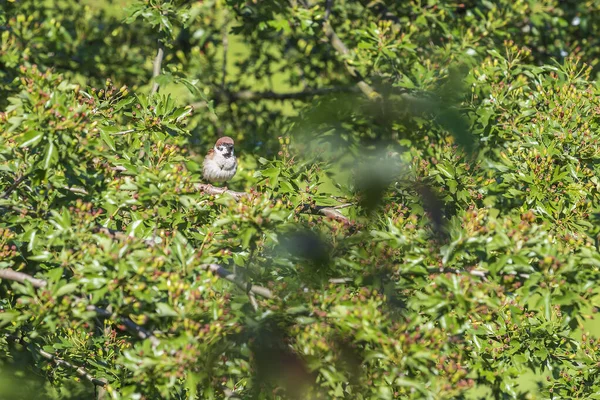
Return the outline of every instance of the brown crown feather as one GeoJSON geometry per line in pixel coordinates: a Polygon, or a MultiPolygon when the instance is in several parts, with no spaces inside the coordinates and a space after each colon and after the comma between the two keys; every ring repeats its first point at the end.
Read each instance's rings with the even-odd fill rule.
{"type": "Polygon", "coordinates": [[[225,145],[229,144],[230,145],[234,145],[234,142],[232,138],[225,136],[226,137],[222,137],[217,140],[215,146],[225,145]]]}

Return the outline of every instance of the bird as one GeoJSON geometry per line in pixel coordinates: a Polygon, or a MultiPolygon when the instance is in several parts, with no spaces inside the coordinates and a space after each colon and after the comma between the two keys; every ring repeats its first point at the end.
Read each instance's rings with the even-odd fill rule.
{"type": "Polygon", "coordinates": [[[234,152],[234,142],[232,138],[224,136],[218,139],[213,148],[209,150],[203,162],[203,176],[205,180],[214,183],[220,183],[225,182],[233,178],[236,173],[238,164],[234,152]]]}

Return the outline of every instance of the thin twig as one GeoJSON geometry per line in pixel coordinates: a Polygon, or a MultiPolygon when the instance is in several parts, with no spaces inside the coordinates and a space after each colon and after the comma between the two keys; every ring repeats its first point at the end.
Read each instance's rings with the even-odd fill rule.
{"type": "Polygon", "coordinates": [[[21,272],[15,271],[9,268],[0,269],[0,279],[15,281],[20,283],[29,282],[31,283],[33,287],[38,288],[42,288],[46,286],[47,282],[42,279],[35,278],[27,274],[21,272]]]}
{"type": "MultiPolygon", "coordinates": [[[[47,281],[37,278],[35,278],[27,274],[13,270],[9,268],[0,269],[0,279],[15,281],[21,283],[27,282],[31,283],[34,288],[43,288],[47,286],[47,281]]],[[[131,331],[135,332],[140,339],[149,339],[154,346],[159,345],[159,340],[152,334],[133,322],[132,320],[126,317],[120,317],[121,323],[131,331]]],[[[105,309],[93,305],[89,305],[85,308],[89,311],[95,312],[99,317],[106,318],[110,318],[113,314],[105,309]]],[[[82,298],[78,298],[79,300],[83,300],[82,298]]]]}
{"type": "Polygon", "coordinates": [[[355,92],[358,90],[353,86],[334,86],[336,87],[320,88],[308,88],[304,90],[295,92],[284,92],[280,93],[271,91],[267,91],[257,92],[249,90],[245,90],[228,94],[228,101],[232,102],[241,101],[273,100],[289,100],[310,98],[318,96],[328,95],[334,93],[355,92]]]}
{"type": "MultiPolygon", "coordinates": [[[[298,212],[310,214],[320,214],[330,218],[347,224],[351,224],[351,221],[334,207],[322,206],[311,207],[307,205],[302,206],[298,212]]],[[[249,196],[251,193],[230,190],[226,188],[220,188],[209,184],[197,183],[194,185],[198,190],[211,195],[227,194],[233,197],[238,202],[242,197],[249,196]]],[[[346,205],[341,205],[340,208],[348,207],[346,205]]]]}
{"type": "Polygon", "coordinates": [[[20,184],[24,180],[28,177],[28,174],[22,174],[22,175],[15,179],[15,180],[11,186],[0,196],[3,199],[7,199],[10,195],[20,184]]]}
{"type": "Polygon", "coordinates": [[[120,320],[127,329],[136,333],[139,338],[143,340],[148,339],[154,347],[158,346],[160,343],[159,339],[151,333],[132,321],[130,318],[125,317],[121,317],[120,320]]]}
{"type": "Polygon", "coordinates": [[[328,21],[331,14],[331,10],[333,2],[333,0],[326,0],[325,3],[325,10],[324,21],[328,21]]]}
{"type": "Polygon", "coordinates": [[[229,271],[221,266],[217,264],[201,264],[200,268],[207,271],[210,271],[214,274],[235,284],[243,290],[248,293],[252,293],[263,297],[268,299],[272,299],[274,297],[271,291],[266,288],[261,286],[253,285],[242,280],[235,274],[229,271]]]}
{"type": "Polygon", "coordinates": [[[337,209],[342,209],[350,207],[356,205],[353,203],[345,203],[347,204],[343,204],[332,207],[332,208],[337,209]]]}
{"type": "Polygon", "coordinates": [[[324,208],[320,208],[316,211],[321,214],[327,217],[346,224],[350,224],[351,222],[348,218],[341,213],[335,209],[330,207],[322,207],[324,208]]]}
{"type": "Polygon", "coordinates": [[[257,312],[258,310],[258,303],[254,294],[255,293],[249,292],[248,295],[250,302],[251,305],[254,311],[257,312]]]}
{"type": "Polygon", "coordinates": [[[460,274],[467,271],[470,275],[479,277],[487,281],[487,275],[488,271],[471,269],[472,270],[464,270],[456,268],[449,267],[443,268],[439,268],[434,267],[426,269],[428,273],[449,273],[460,274]]]}
{"type": "Polygon", "coordinates": [[[56,365],[62,367],[66,367],[75,370],[77,374],[97,386],[106,387],[108,383],[104,380],[96,378],[89,373],[84,367],[77,366],[65,360],[51,354],[39,348],[35,350],[43,357],[51,361],[56,365]]]}
{"type": "Polygon", "coordinates": [[[195,186],[196,189],[207,194],[214,195],[227,194],[233,197],[234,199],[239,201],[241,198],[249,195],[249,193],[230,190],[225,187],[221,188],[222,187],[216,187],[209,184],[197,183],[195,186]]]}
{"type": "MultiPolygon", "coordinates": [[[[214,98],[215,104],[224,103],[232,104],[231,103],[247,101],[250,102],[256,102],[266,100],[284,101],[285,100],[306,100],[314,97],[327,95],[335,93],[350,93],[361,92],[356,86],[336,86],[338,87],[318,88],[308,88],[301,91],[290,92],[258,91],[244,90],[236,92],[231,92],[223,91],[214,98]]],[[[207,106],[206,101],[201,101],[190,104],[195,109],[199,109],[207,106]]]]}
{"type": "Polygon", "coordinates": [[[158,42],[158,48],[156,56],[154,60],[153,67],[153,75],[152,77],[154,81],[152,89],[150,94],[152,95],[158,91],[159,85],[157,81],[156,83],[156,79],[161,73],[162,63],[164,56],[164,44],[160,39],[158,42]]]}
{"type": "MultiPolygon", "coordinates": [[[[394,22],[396,24],[401,24],[400,19],[390,11],[382,1],[378,0],[373,0],[367,4],[363,4],[364,8],[371,9],[376,13],[381,20],[385,20],[394,22]]],[[[364,1],[360,3],[365,3],[364,1]]]]}
{"type": "Polygon", "coordinates": [[[108,392],[106,388],[108,386],[107,382],[104,378],[100,378],[99,380],[105,382],[105,386],[97,385],[95,386],[96,398],[98,400],[105,400],[107,397],[108,392]]]}
{"type": "MultiPolygon", "coordinates": [[[[362,92],[370,99],[377,99],[381,97],[379,93],[374,90],[364,79],[359,71],[346,61],[344,61],[344,64],[348,73],[358,81],[357,85],[362,92]]],[[[349,56],[350,52],[346,46],[334,31],[329,21],[325,21],[323,26],[325,34],[333,48],[343,57],[345,58],[349,56]]]]}
{"type": "Polygon", "coordinates": [[[121,132],[112,133],[112,135],[124,135],[130,133],[135,132],[135,129],[127,129],[129,130],[119,131],[121,132]]]}
{"type": "Polygon", "coordinates": [[[226,91],[227,62],[228,54],[228,47],[229,43],[228,36],[229,32],[228,31],[228,20],[224,23],[222,36],[223,56],[222,67],[221,86],[222,90],[226,91]]]}
{"type": "MultiPolygon", "coordinates": [[[[102,233],[112,238],[115,238],[119,240],[127,240],[128,238],[135,239],[135,236],[131,235],[128,235],[123,232],[115,230],[99,225],[94,228],[93,233],[102,233]]],[[[152,246],[156,245],[155,240],[149,239],[143,239],[144,243],[148,246],[152,246]]]]}
{"type": "Polygon", "coordinates": [[[103,378],[96,378],[89,373],[84,367],[77,366],[57,356],[47,352],[32,344],[28,343],[21,337],[17,335],[11,334],[6,334],[5,337],[24,346],[32,349],[45,358],[51,361],[58,366],[63,366],[71,369],[75,369],[76,373],[95,385],[101,387],[107,387],[108,385],[107,380],[103,378]]]}
{"type": "Polygon", "coordinates": [[[88,193],[84,188],[74,187],[73,186],[71,187],[66,186],[62,188],[65,189],[74,193],[86,195],[88,195],[88,193]]]}
{"type": "Polygon", "coordinates": [[[354,281],[354,279],[352,278],[331,278],[330,280],[329,278],[329,283],[336,284],[341,284],[348,283],[354,281]]]}

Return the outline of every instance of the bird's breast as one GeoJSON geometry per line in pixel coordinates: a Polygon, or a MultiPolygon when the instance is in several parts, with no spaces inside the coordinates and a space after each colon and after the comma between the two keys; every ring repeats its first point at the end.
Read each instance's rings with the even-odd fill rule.
{"type": "Polygon", "coordinates": [[[236,161],[235,157],[224,158],[224,157],[219,160],[219,164],[220,168],[226,170],[230,170],[236,167],[236,161]]]}

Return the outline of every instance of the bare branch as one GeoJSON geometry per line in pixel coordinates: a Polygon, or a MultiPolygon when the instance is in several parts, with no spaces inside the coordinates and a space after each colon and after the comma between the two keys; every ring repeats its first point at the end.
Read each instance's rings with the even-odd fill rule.
{"type": "Polygon", "coordinates": [[[257,312],[258,310],[258,303],[254,294],[255,293],[249,292],[248,295],[250,302],[254,311],[257,312]]]}
{"type": "MultiPolygon", "coordinates": [[[[31,347],[39,354],[43,357],[53,362],[55,365],[69,368],[70,369],[74,369],[76,373],[90,382],[97,386],[104,387],[108,386],[107,380],[103,378],[96,378],[89,373],[84,367],[80,367],[73,364],[55,355],[53,355],[37,347],[32,345],[31,347]]],[[[5,337],[11,340],[19,343],[27,347],[28,343],[23,340],[20,336],[12,334],[6,334],[5,337]]]]}
{"type": "Polygon", "coordinates": [[[118,132],[112,133],[112,135],[124,135],[130,133],[135,132],[135,129],[129,129],[127,130],[126,130],[118,132]]]}
{"type": "Polygon", "coordinates": [[[96,395],[96,399],[99,400],[105,400],[107,397],[107,392],[108,394],[106,387],[108,387],[107,382],[104,378],[100,378],[99,380],[105,382],[105,386],[97,385],[95,387],[96,395]]]}
{"type": "Polygon", "coordinates": [[[261,286],[253,285],[242,280],[238,276],[217,264],[203,264],[199,267],[205,270],[210,271],[214,274],[235,284],[247,293],[251,293],[270,299],[274,298],[272,292],[268,289],[261,286]]]}
{"type": "Polygon", "coordinates": [[[71,186],[72,187],[66,186],[64,186],[63,189],[79,194],[88,195],[88,192],[83,188],[71,186]]]}
{"type": "Polygon", "coordinates": [[[326,0],[325,9],[324,21],[328,21],[331,14],[331,9],[333,4],[333,0],[326,0]]]}
{"type": "Polygon", "coordinates": [[[342,284],[352,282],[355,280],[351,278],[330,278],[329,281],[329,283],[336,284],[342,284]]]}
{"type": "Polygon", "coordinates": [[[336,209],[335,208],[327,207],[317,207],[317,212],[329,218],[348,224],[352,223],[349,219],[336,209]]]}
{"type": "MultiPolygon", "coordinates": [[[[4,269],[0,269],[0,279],[14,281],[22,283],[29,282],[36,288],[43,288],[47,286],[47,281],[37,278],[35,278],[27,274],[8,268],[4,269]]],[[[126,317],[120,317],[121,323],[131,331],[135,332],[140,339],[149,339],[154,346],[159,345],[159,340],[152,334],[133,322],[132,320],[126,317]]],[[[85,309],[96,313],[98,317],[107,318],[111,317],[112,313],[105,309],[92,305],[88,305],[85,309]]],[[[83,300],[82,298],[78,298],[79,300],[83,300]]]]}
{"type": "Polygon", "coordinates": [[[15,179],[15,180],[11,186],[0,196],[0,198],[4,199],[8,198],[13,191],[28,177],[28,174],[22,174],[22,175],[15,179]]]}
{"type": "Polygon", "coordinates": [[[84,367],[77,366],[67,361],[49,353],[41,349],[36,349],[37,352],[43,357],[53,362],[56,366],[64,367],[75,370],[77,374],[97,386],[106,387],[107,385],[106,380],[96,378],[89,373],[84,367]]]}
{"type": "MultiPolygon", "coordinates": [[[[381,97],[379,93],[377,92],[365,81],[360,72],[346,61],[344,61],[345,66],[350,75],[358,81],[357,85],[362,92],[370,99],[377,99],[381,97]]],[[[349,57],[350,52],[346,45],[340,39],[333,29],[329,21],[325,21],[323,26],[325,34],[333,48],[344,58],[349,57]]]]}
{"type": "Polygon", "coordinates": [[[154,335],[137,324],[133,322],[130,318],[125,317],[121,317],[120,320],[125,326],[129,330],[135,332],[139,338],[143,340],[147,339],[151,342],[154,347],[159,346],[160,342],[154,335]]]}
{"type": "Polygon", "coordinates": [[[339,87],[319,88],[310,88],[296,92],[286,92],[280,93],[269,91],[256,92],[248,90],[231,93],[228,94],[228,99],[230,102],[243,101],[272,100],[287,100],[311,98],[317,96],[321,96],[334,93],[349,92],[356,92],[356,88],[353,86],[337,86],[339,87]]]}
{"type": "MultiPolygon", "coordinates": [[[[126,240],[129,238],[135,239],[135,237],[131,235],[128,235],[123,232],[114,230],[100,225],[99,225],[94,228],[94,233],[102,233],[112,238],[115,238],[121,240],[126,240]]],[[[157,245],[155,241],[151,239],[144,239],[144,243],[148,246],[152,246],[157,245]]]]}
{"type": "MultiPolygon", "coordinates": [[[[319,88],[308,88],[302,91],[290,92],[258,91],[244,90],[237,92],[223,92],[215,97],[215,103],[231,103],[247,101],[250,102],[256,102],[264,100],[273,100],[277,101],[292,100],[307,100],[314,97],[327,95],[335,93],[355,93],[361,91],[355,86],[335,86],[337,87],[319,88]]],[[[203,101],[190,104],[194,108],[201,108],[206,107],[206,102],[203,101]]]]}
{"type": "Polygon", "coordinates": [[[238,201],[243,197],[247,196],[251,193],[239,192],[227,189],[226,187],[220,188],[222,187],[216,187],[209,184],[197,183],[195,186],[198,190],[207,194],[214,195],[224,194],[225,193],[231,196],[238,201]]]}
{"type": "Polygon", "coordinates": [[[227,67],[228,49],[229,42],[228,37],[229,32],[228,31],[228,22],[226,21],[223,28],[222,38],[223,54],[222,68],[221,85],[222,89],[225,90],[226,86],[227,67]]]}
{"type": "Polygon", "coordinates": [[[350,207],[356,205],[353,203],[346,203],[344,204],[338,205],[331,208],[337,209],[336,210],[350,207]]]}
{"type": "Polygon", "coordinates": [[[483,280],[487,280],[488,271],[471,269],[472,270],[464,270],[456,268],[449,267],[445,267],[439,268],[434,267],[426,269],[428,273],[446,273],[461,274],[467,271],[470,275],[479,277],[483,279],[483,280]]]}
{"type": "Polygon", "coordinates": [[[152,75],[154,81],[152,89],[150,94],[154,94],[158,91],[159,85],[156,81],[156,79],[161,73],[162,63],[164,56],[164,45],[160,39],[158,42],[158,47],[157,54],[154,60],[153,67],[153,77],[152,75]]]}
{"type": "Polygon", "coordinates": [[[9,280],[18,282],[23,283],[27,281],[31,283],[33,287],[38,288],[42,288],[46,286],[47,282],[42,279],[35,278],[27,274],[21,272],[15,271],[9,268],[5,269],[0,269],[0,279],[9,280]]]}
{"type": "MultiPolygon", "coordinates": [[[[367,9],[371,9],[378,15],[381,20],[391,21],[396,24],[400,24],[401,22],[399,18],[391,12],[381,0],[374,0],[362,5],[367,9]]],[[[364,1],[360,3],[365,3],[364,1]]]]}
{"type": "MultiPolygon", "coordinates": [[[[311,207],[307,205],[302,206],[298,212],[312,214],[320,214],[332,219],[348,224],[352,223],[349,219],[336,209],[337,207],[342,208],[349,206],[347,205],[343,205],[335,207],[331,207],[321,206],[311,207]]],[[[239,192],[227,189],[226,187],[220,188],[209,184],[197,183],[194,185],[198,190],[208,194],[214,195],[227,194],[233,197],[238,202],[242,197],[249,196],[251,193],[243,192],[239,192]]]]}

